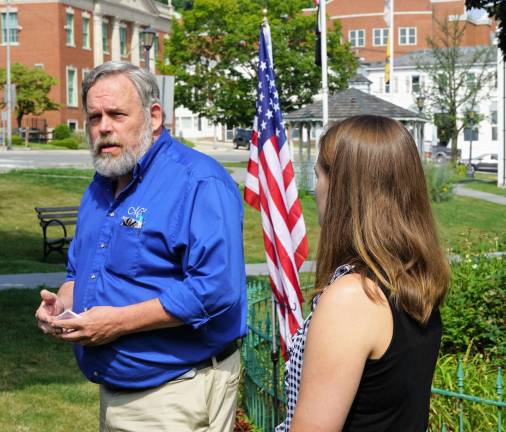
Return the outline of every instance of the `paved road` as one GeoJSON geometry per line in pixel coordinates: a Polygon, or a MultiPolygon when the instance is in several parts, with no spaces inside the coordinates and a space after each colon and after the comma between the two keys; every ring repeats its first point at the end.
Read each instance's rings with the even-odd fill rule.
{"type": "MultiPolygon", "coordinates": [[[[4,150],[0,150],[0,172],[18,168],[61,168],[65,167],[84,168],[92,168],[91,156],[87,150],[16,150],[10,151],[4,150]]],[[[215,147],[212,142],[202,142],[197,145],[196,149],[207,154],[221,162],[239,162],[248,160],[249,154],[248,150],[242,149],[234,150],[231,143],[220,143],[215,147]]]]}

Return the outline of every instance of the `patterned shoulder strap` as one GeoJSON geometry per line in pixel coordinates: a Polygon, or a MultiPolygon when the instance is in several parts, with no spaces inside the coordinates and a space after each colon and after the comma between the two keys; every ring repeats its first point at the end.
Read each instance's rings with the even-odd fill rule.
{"type": "Polygon", "coordinates": [[[353,272],[352,271],[354,267],[353,266],[348,264],[345,264],[340,266],[336,269],[332,275],[329,280],[328,285],[330,285],[336,280],[340,277],[351,272],[353,272]]]}
{"type": "Polygon", "coordinates": [[[329,279],[329,281],[326,287],[319,293],[314,297],[312,304],[312,309],[314,309],[321,295],[326,289],[331,284],[340,277],[352,272],[354,267],[353,265],[345,264],[346,265],[342,265],[337,268],[329,279]]]}

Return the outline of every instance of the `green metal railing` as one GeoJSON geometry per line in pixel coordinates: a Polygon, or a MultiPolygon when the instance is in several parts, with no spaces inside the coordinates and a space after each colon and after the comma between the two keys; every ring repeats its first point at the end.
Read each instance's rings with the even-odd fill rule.
{"type": "MultiPolygon", "coordinates": [[[[243,345],[242,354],[245,372],[244,383],[244,398],[245,408],[250,419],[265,432],[273,431],[276,424],[282,421],[284,417],[285,404],[283,376],[284,366],[282,360],[278,362],[277,373],[277,395],[274,391],[273,369],[271,355],[272,344],[271,299],[269,283],[265,281],[255,281],[248,284],[248,322],[249,332],[243,345]]],[[[441,432],[452,431],[465,432],[465,403],[469,402],[492,407],[490,424],[495,424],[494,429],[486,429],[490,431],[505,432],[503,411],[506,407],[506,403],[503,399],[504,391],[502,369],[498,367],[495,383],[496,399],[486,399],[464,393],[464,363],[459,357],[457,371],[457,391],[453,391],[432,387],[432,396],[440,396],[454,400],[457,405],[458,419],[458,429],[442,423],[441,432]]],[[[303,287],[303,292],[308,293],[312,287],[303,287]]],[[[438,429],[428,428],[431,432],[438,429]]],[[[471,432],[478,432],[473,430],[467,429],[471,432]]]]}

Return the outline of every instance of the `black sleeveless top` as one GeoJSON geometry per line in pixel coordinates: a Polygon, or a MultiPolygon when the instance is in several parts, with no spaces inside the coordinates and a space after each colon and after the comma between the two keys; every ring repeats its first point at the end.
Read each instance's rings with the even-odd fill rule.
{"type": "MultiPolygon", "coordinates": [[[[403,311],[398,309],[389,298],[389,303],[393,318],[393,335],[389,346],[382,357],[374,360],[367,359],[359,386],[342,432],[425,432],[428,426],[429,404],[432,380],[440,345],[442,329],[439,309],[435,309],[426,325],[422,326],[403,311]]],[[[389,293],[382,288],[387,298],[389,293]]]]}

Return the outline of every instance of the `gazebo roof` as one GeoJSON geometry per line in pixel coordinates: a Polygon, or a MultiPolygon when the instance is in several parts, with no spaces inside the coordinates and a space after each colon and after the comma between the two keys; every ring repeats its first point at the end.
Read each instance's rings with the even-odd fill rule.
{"type": "MultiPolygon", "coordinates": [[[[414,111],[408,110],[389,102],[355,88],[349,88],[329,96],[328,105],[328,117],[329,121],[340,121],[351,116],[365,114],[378,115],[392,118],[397,120],[410,121],[426,122],[427,120],[414,111]]],[[[284,115],[284,120],[291,123],[296,122],[322,121],[322,100],[307,105],[297,110],[284,115]]]]}

